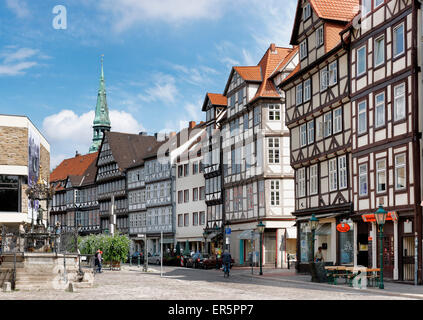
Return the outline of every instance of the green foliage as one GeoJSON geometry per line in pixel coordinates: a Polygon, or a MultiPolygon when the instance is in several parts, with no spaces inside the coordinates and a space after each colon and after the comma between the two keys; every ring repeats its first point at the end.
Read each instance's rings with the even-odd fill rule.
{"type": "Polygon", "coordinates": [[[122,235],[116,234],[112,237],[111,235],[100,234],[98,235],[92,235],[84,237],[79,237],[78,241],[80,252],[83,254],[95,254],[98,248],[103,252],[102,258],[103,256],[104,261],[119,261],[117,262],[125,261],[127,258],[129,253],[130,241],[126,235],[122,235]]]}

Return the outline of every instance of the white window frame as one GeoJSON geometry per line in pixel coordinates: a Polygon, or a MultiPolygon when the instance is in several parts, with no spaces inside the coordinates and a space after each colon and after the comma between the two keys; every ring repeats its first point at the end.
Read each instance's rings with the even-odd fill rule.
{"type": "Polygon", "coordinates": [[[376,193],[385,193],[387,190],[387,178],[386,171],[387,173],[386,166],[386,159],[381,159],[376,161],[376,193]],[[385,189],[383,190],[380,189],[380,175],[384,174],[384,181],[385,189]],[[383,167],[380,166],[381,163],[383,163],[383,167]]]}
{"type": "Polygon", "coordinates": [[[307,145],[307,124],[304,124],[300,126],[300,146],[303,147],[307,145]]]}
{"type": "Polygon", "coordinates": [[[306,183],[305,178],[305,168],[301,168],[297,170],[297,193],[299,198],[304,197],[306,192],[306,188],[305,183],[306,183]]]}
{"type": "Polygon", "coordinates": [[[362,17],[364,17],[369,13],[372,11],[372,4],[373,0],[362,0],[362,17]]]}
{"type": "Polygon", "coordinates": [[[316,31],[316,46],[317,48],[321,46],[322,44],[323,46],[324,40],[324,33],[323,26],[319,27],[316,31]]]}
{"type": "Polygon", "coordinates": [[[394,121],[397,121],[402,120],[406,118],[406,89],[405,82],[401,84],[397,85],[393,88],[394,92],[394,121]],[[398,109],[398,102],[401,101],[402,99],[402,109],[398,109]],[[397,91],[401,86],[403,88],[402,92],[398,94],[397,91]],[[402,111],[399,117],[398,115],[398,111],[400,110],[402,111]]]}
{"type": "Polygon", "coordinates": [[[306,102],[310,100],[311,98],[311,79],[308,79],[304,81],[304,85],[303,89],[304,91],[304,95],[303,102],[306,102]]]}
{"type": "Polygon", "coordinates": [[[367,46],[365,45],[357,49],[357,55],[356,64],[357,62],[356,71],[357,77],[362,75],[366,73],[367,67],[367,46]],[[360,53],[363,49],[364,50],[364,54],[362,57],[364,65],[364,67],[362,71],[360,73],[359,67],[360,69],[360,61],[361,63],[360,57],[360,53]]]}
{"type": "Polygon", "coordinates": [[[367,196],[368,194],[368,176],[367,167],[367,163],[364,163],[359,165],[359,196],[367,196]],[[362,189],[361,187],[364,182],[365,184],[365,193],[362,193],[362,189]],[[365,170],[360,170],[363,168],[365,168],[365,170]]]}
{"type": "Polygon", "coordinates": [[[296,86],[296,104],[297,106],[302,104],[303,102],[303,85],[301,82],[300,84],[296,86]]]}
{"type": "Polygon", "coordinates": [[[329,65],[329,76],[328,74],[329,82],[329,86],[333,86],[333,85],[337,84],[338,76],[338,66],[337,61],[335,61],[330,64],[329,65]]]}
{"type": "Polygon", "coordinates": [[[367,132],[367,101],[366,100],[359,102],[357,105],[357,111],[358,109],[357,116],[357,130],[358,134],[362,134],[367,132]],[[361,116],[363,113],[364,115],[364,127],[363,127],[359,124],[361,123],[360,120],[363,119],[361,116]],[[363,106],[364,104],[364,108],[360,108],[363,106]]]}
{"type": "Polygon", "coordinates": [[[345,154],[344,156],[338,157],[338,170],[339,178],[338,176],[339,186],[339,190],[342,190],[347,188],[348,184],[348,175],[347,162],[347,158],[345,154]]]}
{"type": "Polygon", "coordinates": [[[336,191],[338,188],[338,183],[337,178],[338,174],[337,169],[337,160],[335,157],[334,159],[330,159],[328,162],[329,174],[329,191],[336,191]]]}
{"type": "Polygon", "coordinates": [[[375,0],[374,5],[374,9],[375,9],[382,5],[385,1],[386,0],[375,0]],[[377,2],[380,1],[379,3],[377,2]]]}
{"type": "Polygon", "coordinates": [[[381,92],[381,93],[375,95],[375,128],[377,128],[381,127],[385,125],[385,92],[381,92]],[[379,109],[383,110],[382,117],[381,115],[382,121],[380,118],[379,120],[379,115],[378,111],[379,109]],[[378,97],[381,97],[379,96],[383,96],[383,99],[379,101],[378,102],[378,97]]]}
{"type": "Polygon", "coordinates": [[[406,189],[407,185],[406,178],[407,180],[406,163],[406,154],[404,153],[400,153],[402,154],[396,154],[395,157],[395,190],[402,190],[406,189]],[[405,185],[403,187],[399,187],[398,180],[398,171],[401,169],[405,170],[404,171],[404,179],[405,185]],[[398,158],[399,158],[403,156],[404,160],[402,163],[398,163],[398,158]]]}
{"type": "Polygon", "coordinates": [[[324,68],[320,70],[320,91],[322,92],[326,90],[327,90],[329,83],[329,74],[328,69],[329,68],[325,67],[324,68]]]}
{"type": "Polygon", "coordinates": [[[385,62],[385,35],[382,35],[375,39],[374,44],[375,51],[374,56],[374,66],[377,67],[384,64],[385,62]],[[378,55],[378,48],[379,50],[381,49],[381,53],[383,57],[383,59],[379,62],[377,61],[378,55]],[[381,48],[378,46],[376,45],[381,41],[383,41],[383,44],[381,48]]]}
{"type": "Polygon", "coordinates": [[[333,132],[334,134],[338,133],[342,131],[342,107],[339,107],[333,111],[333,132]]]}
{"type": "Polygon", "coordinates": [[[317,164],[310,166],[310,178],[309,189],[310,187],[309,193],[310,195],[314,195],[318,194],[318,164],[317,164]]]}
{"type": "Polygon", "coordinates": [[[268,140],[268,163],[271,164],[280,164],[280,138],[278,137],[269,137],[268,140]]]}
{"type": "Polygon", "coordinates": [[[303,20],[305,21],[311,17],[311,8],[310,3],[307,3],[304,7],[303,16],[303,20]]]}
{"type": "Polygon", "coordinates": [[[270,197],[270,205],[273,206],[279,206],[280,204],[280,181],[278,180],[271,180],[270,197]]]}
{"type": "Polygon", "coordinates": [[[308,144],[314,143],[314,120],[312,120],[307,123],[307,139],[308,144]]]}
{"type": "Polygon", "coordinates": [[[405,53],[405,37],[406,36],[404,24],[403,22],[393,28],[393,37],[392,35],[393,43],[393,58],[395,58],[405,53]],[[398,40],[396,36],[397,35],[396,31],[400,28],[402,28],[402,51],[400,52],[395,52],[397,47],[397,42],[398,40]]]}
{"type": "MultiPolygon", "coordinates": [[[[269,109],[268,120],[271,121],[280,121],[281,119],[281,114],[280,105],[276,104],[277,105],[269,105],[269,109]]],[[[249,115],[247,114],[246,114],[247,116],[249,115]]]]}
{"type": "Polygon", "coordinates": [[[301,60],[305,59],[308,55],[308,52],[307,39],[306,39],[300,43],[300,60],[301,60]]]}
{"type": "Polygon", "coordinates": [[[324,138],[326,138],[332,135],[332,112],[327,112],[323,117],[323,125],[324,133],[323,131],[324,138]]]}

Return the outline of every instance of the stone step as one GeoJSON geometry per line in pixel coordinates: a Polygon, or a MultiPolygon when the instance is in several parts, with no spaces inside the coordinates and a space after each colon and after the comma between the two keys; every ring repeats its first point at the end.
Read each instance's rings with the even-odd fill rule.
{"type": "MultiPolygon", "coordinates": [[[[2,259],[3,263],[8,262],[12,262],[13,264],[14,260],[14,256],[12,255],[5,255],[1,257],[3,258],[2,259]]],[[[17,255],[16,257],[16,261],[18,262],[22,262],[24,261],[24,257],[21,255],[17,255]]]]}
{"type": "MultiPolygon", "coordinates": [[[[0,268],[14,268],[14,262],[3,262],[0,266],[0,268]]],[[[17,262],[16,264],[16,268],[24,268],[24,266],[25,266],[23,262],[17,262]]]]}

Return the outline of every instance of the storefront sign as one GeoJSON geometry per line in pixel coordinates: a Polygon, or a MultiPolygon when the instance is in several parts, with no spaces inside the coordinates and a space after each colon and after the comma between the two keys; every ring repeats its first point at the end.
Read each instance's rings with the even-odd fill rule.
{"type": "Polygon", "coordinates": [[[342,232],[346,232],[350,231],[351,228],[350,228],[349,224],[343,223],[339,223],[341,224],[338,224],[336,228],[338,230],[336,231],[342,232]]]}
{"type": "MultiPolygon", "coordinates": [[[[366,214],[362,215],[363,222],[376,222],[375,215],[373,214],[366,214]]],[[[396,212],[394,211],[392,212],[388,212],[386,219],[386,221],[396,221],[398,220],[398,216],[396,212]]]]}

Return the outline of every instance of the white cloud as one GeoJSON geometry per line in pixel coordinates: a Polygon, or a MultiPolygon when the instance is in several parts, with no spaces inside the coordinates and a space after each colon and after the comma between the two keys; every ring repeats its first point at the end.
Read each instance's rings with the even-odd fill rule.
{"type": "Polygon", "coordinates": [[[214,81],[214,77],[220,73],[218,71],[210,67],[202,65],[194,67],[187,67],[182,65],[174,64],[170,64],[173,69],[179,72],[178,76],[178,80],[184,81],[190,84],[198,86],[203,86],[212,84],[214,81]]]}
{"type": "Polygon", "coordinates": [[[122,32],[137,24],[149,21],[161,22],[167,24],[180,24],[195,20],[213,20],[221,17],[224,9],[224,0],[162,0],[158,1],[144,0],[103,0],[100,4],[100,8],[107,13],[113,12],[113,18],[112,23],[116,32],[122,32]]]}
{"type": "MultiPolygon", "coordinates": [[[[43,120],[42,131],[51,145],[51,168],[55,167],[65,158],[73,157],[76,151],[82,154],[86,154],[91,144],[92,138],[92,125],[95,115],[95,111],[90,111],[81,115],[76,114],[73,110],[63,110],[58,113],[47,117],[43,120]]],[[[130,114],[124,111],[110,110],[110,118],[113,131],[137,134],[141,131],[145,131],[144,127],[130,114]]]]}
{"type": "Polygon", "coordinates": [[[6,0],[6,4],[9,9],[19,18],[25,18],[29,16],[30,14],[30,12],[25,1],[21,0],[6,0]]]}
{"type": "Polygon", "coordinates": [[[145,90],[145,93],[138,95],[138,98],[145,102],[150,102],[161,101],[165,103],[174,103],[179,95],[178,89],[176,87],[175,82],[176,82],[174,77],[169,75],[161,74],[163,73],[158,73],[154,78],[154,83],[153,87],[151,87],[145,90]]]}
{"type": "Polygon", "coordinates": [[[35,61],[28,61],[28,59],[34,60],[36,58],[41,58],[45,55],[40,55],[39,50],[28,48],[22,48],[18,49],[13,46],[6,46],[3,48],[7,50],[0,53],[0,58],[3,58],[3,60],[0,64],[0,75],[9,76],[13,76],[25,74],[26,69],[27,70],[39,64],[35,61]]]}

